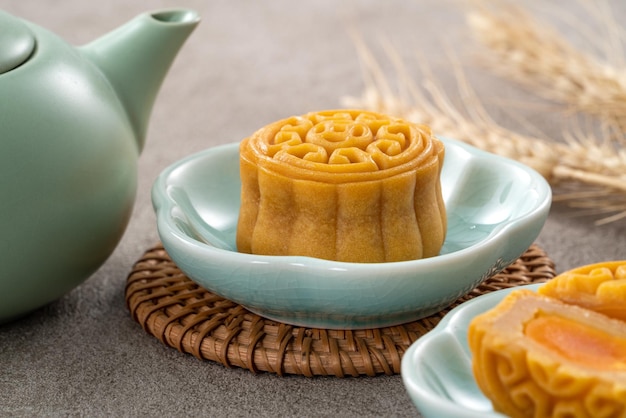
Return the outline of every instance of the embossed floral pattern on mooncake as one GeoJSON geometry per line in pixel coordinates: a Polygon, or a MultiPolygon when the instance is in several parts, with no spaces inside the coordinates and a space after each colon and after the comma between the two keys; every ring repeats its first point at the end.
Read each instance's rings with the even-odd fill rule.
{"type": "Polygon", "coordinates": [[[542,286],[539,290],[540,294],[556,298],[566,303],[578,305],[620,320],[626,321],[626,260],[597,263],[592,265],[582,266],[560,274],[542,286]]]}
{"type": "Polygon", "coordinates": [[[301,255],[348,262],[384,262],[416,259],[438,255],[444,240],[446,231],[446,216],[439,179],[444,157],[444,145],[431,134],[428,127],[377,113],[357,110],[336,110],[311,113],[278,121],[259,130],[240,144],[242,199],[237,234],[238,251],[270,255],[301,255]]]}

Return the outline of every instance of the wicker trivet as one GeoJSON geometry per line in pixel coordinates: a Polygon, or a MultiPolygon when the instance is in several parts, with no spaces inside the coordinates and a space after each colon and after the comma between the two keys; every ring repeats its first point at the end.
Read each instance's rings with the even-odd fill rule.
{"type": "Polygon", "coordinates": [[[279,374],[292,374],[308,376],[323,375],[348,376],[387,374],[400,374],[401,357],[410,345],[418,338],[433,328],[450,309],[462,302],[479,295],[500,289],[545,281],[555,276],[554,264],[538,245],[533,245],[514,263],[502,272],[489,279],[466,296],[456,301],[454,305],[432,316],[403,325],[376,329],[347,331],[305,328],[284,324],[269,320],[248,311],[240,305],[216,295],[195,284],[180,271],[160,244],[149,250],[137,261],[128,277],[126,289],[126,303],[133,318],[150,334],[156,337],[164,344],[203,359],[214,361],[229,367],[240,367],[256,372],[262,371],[279,374]]]}

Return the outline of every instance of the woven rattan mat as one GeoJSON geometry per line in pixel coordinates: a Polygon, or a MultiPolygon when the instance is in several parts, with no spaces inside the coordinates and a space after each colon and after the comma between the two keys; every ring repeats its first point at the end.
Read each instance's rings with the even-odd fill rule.
{"type": "Polygon", "coordinates": [[[489,279],[466,296],[458,300],[450,307],[432,316],[399,326],[365,330],[329,330],[298,327],[271,321],[248,311],[240,305],[216,295],[198,286],[182,273],[160,244],[148,250],[134,266],[128,277],[126,288],[126,303],[132,316],[145,330],[166,345],[201,359],[217,362],[228,367],[238,367],[257,372],[311,376],[330,375],[337,377],[386,374],[391,375],[400,373],[401,357],[412,343],[434,327],[449,310],[468,299],[499,289],[546,281],[555,276],[553,261],[537,245],[533,245],[514,263],[502,272],[489,279]]]}

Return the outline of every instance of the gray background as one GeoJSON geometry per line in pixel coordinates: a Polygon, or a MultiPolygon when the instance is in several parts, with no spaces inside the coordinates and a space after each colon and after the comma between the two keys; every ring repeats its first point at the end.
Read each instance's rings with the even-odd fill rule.
{"type": "MultiPolygon", "coordinates": [[[[116,251],[97,273],[63,298],[15,322],[0,327],[0,416],[185,416],[414,416],[418,414],[405,392],[400,376],[367,378],[309,378],[252,373],[199,360],[166,347],[143,331],[130,317],[124,303],[124,284],[134,262],[158,239],[149,190],[156,176],[166,167],[184,156],[216,145],[238,141],[261,126],[280,118],[313,110],[341,107],[343,96],[359,96],[364,88],[362,73],[351,30],[360,34],[378,57],[383,60],[381,38],[389,41],[413,69],[424,57],[453,100],[457,101],[448,52],[459,60],[484,104],[499,124],[526,133],[530,124],[551,138],[560,139],[564,118],[551,107],[509,82],[481,70],[479,46],[470,38],[460,3],[441,1],[286,1],[240,1],[160,0],[85,2],[74,0],[39,1],[31,0],[0,0],[0,8],[50,29],[76,45],[86,43],[146,10],[182,5],[196,9],[204,18],[177,58],[161,90],[151,118],[146,147],[140,159],[138,196],[131,221],[116,251]]],[[[563,205],[555,205],[537,242],[547,251],[560,271],[584,264],[626,257],[625,221],[598,228],[591,218],[580,217],[563,205]]],[[[553,1],[551,6],[583,16],[572,1],[553,1]]],[[[564,31],[574,43],[583,43],[576,30],[565,26],[564,31]]],[[[625,6],[616,0],[611,3],[618,17],[626,18],[625,6]]]]}

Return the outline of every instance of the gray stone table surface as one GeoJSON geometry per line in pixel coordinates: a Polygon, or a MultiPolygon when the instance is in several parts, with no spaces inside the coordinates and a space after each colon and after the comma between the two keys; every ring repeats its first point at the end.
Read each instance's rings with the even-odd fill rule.
{"type": "MultiPolygon", "coordinates": [[[[362,39],[380,61],[386,62],[385,48],[394,47],[411,72],[425,62],[456,104],[460,99],[454,80],[453,61],[463,68],[478,96],[498,123],[513,130],[542,132],[545,137],[560,140],[564,122],[563,114],[510,81],[491,74],[480,65],[481,47],[472,37],[465,23],[466,10],[461,2],[443,1],[305,0],[301,1],[205,0],[152,0],[87,2],[76,0],[0,0],[0,8],[50,29],[76,45],[84,44],[144,11],[173,7],[188,7],[197,10],[203,19],[176,59],[159,94],[151,118],[146,145],[139,162],[139,187],[134,211],[124,237],[111,257],[93,276],[59,300],[23,318],[0,327],[0,416],[360,416],[418,416],[398,376],[347,378],[310,378],[251,372],[197,359],[165,346],[145,332],[132,320],[124,303],[124,283],[133,264],[158,238],[150,197],[151,184],[165,167],[192,153],[221,144],[238,141],[264,125],[278,119],[314,110],[343,107],[343,97],[360,97],[366,86],[355,39],[362,39]]],[[[576,216],[576,212],[562,204],[554,204],[547,222],[537,242],[555,262],[558,271],[605,260],[626,258],[626,223],[622,221],[603,226],[594,225],[593,218],[576,216]]],[[[576,2],[550,1],[552,9],[569,16],[585,18],[586,13],[576,2]]],[[[626,18],[626,9],[621,1],[609,2],[619,20],[626,18]]],[[[560,23],[573,42],[582,42],[577,31],[560,23]]],[[[392,81],[396,73],[390,65],[382,65],[392,81]]]]}

